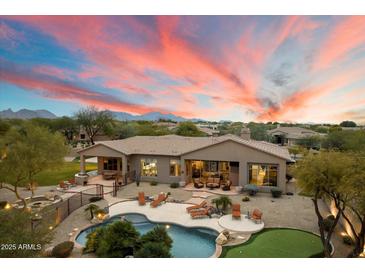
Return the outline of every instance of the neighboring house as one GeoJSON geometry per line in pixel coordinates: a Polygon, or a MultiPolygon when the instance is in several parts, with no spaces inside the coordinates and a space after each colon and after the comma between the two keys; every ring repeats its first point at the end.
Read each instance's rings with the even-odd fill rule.
{"type": "Polygon", "coordinates": [[[319,136],[320,134],[312,130],[304,128],[296,127],[280,127],[280,126],[275,129],[274,129],[267,131],[268,135],[272,137],[273,141],[272,140],[273,143],[285,146],[290,146],[295,145],[298,140],[309,137],[314,136],[319,136]]]}
{"type": "Polygon", "coordinates": [[[158,136],[136,136],[121,140],[106,141],[100,142],[95,145],[79,151],[80,157],[81,174],[85,174],[85,156],[98,157],[98,174],[112,170],[124,175],[131,171],[140,173],[142,181],[157,181],[161,183],[184,182],[188,183],[197,177],[218,177],[224,180],[229,179],[236,186],[250,183],[255,184],[264,189],[273,186],[277,186],[284,191],[286,187],[286,169],[287,163],[292,161],[287,149],[271,143],[250,140],[246,133],[242,138],[234,135],[226,135],[218,137],[186,137],[174,135],[158,136]]]}

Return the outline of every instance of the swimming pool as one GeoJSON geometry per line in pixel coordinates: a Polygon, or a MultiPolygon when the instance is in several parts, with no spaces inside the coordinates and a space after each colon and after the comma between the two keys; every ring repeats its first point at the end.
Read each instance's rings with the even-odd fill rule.
{"type": "Polygon", "coordinates": [[[104,223],[92,226],[80,232],[80,233],[76,238],[76,242],[84,246],[86,242],[86,236],[100,226],[105,226],[112,222],[119,221],[123,218],[133,223],[136,229],[143,235],[158,225],[162,225],[165,226],[169,235],[173,241],[171,252],[174,258],[203,258],[210,257],[214,254],[216,249],[215,240],[219,233],[214,230],[205,228],[190,228],[174,224],[160,223],[155,223],[148,220],[144,215],[131,213],[112,217],[104,223]]]}

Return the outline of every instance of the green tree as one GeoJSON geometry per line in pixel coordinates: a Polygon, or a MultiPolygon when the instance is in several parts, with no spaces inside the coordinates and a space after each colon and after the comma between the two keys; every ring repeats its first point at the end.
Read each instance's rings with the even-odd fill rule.
{"type": "Polygon", "coordinates": [[[314,204],[315,212],[317,216],[319,229],[324,250],[325,257],[330,257],[331,249],[330,243],[333,232],[340,218],[346,207],[346,203],[348,198],[346,194],[341,191],[342,186],[346,183],[348,179],[352,174],[351,172],[354,161],[348,154],[332,151],[322,152],[318,155],[308,154],[294,166],[293,173],[297,181],[300,188],[306,193],[312,194],[312,200],[314,204]],[[338,212],[336,213],[334,221],[327,233],[325,231],[324,217],[319,208],[319,201],[322,199],[333,200],[338,212]]]}
{"type": "Polygon", "coordinates": [[[1,119],[0,120],[0,136],[5,135],[5,133],[9,130],[11,126],[9,122],[5,120],[1,119]]]}
{"type": "Polygon", "coordinates": [[[145,242],[147,243],[143,244],[141,248],[135,253],[135,257],[138,258],[171,258],[172,256],[170,252],[170,250],[165,244],[156,242],[145,242]]]}
{"type": "Polygon", "coordinates": [[[349,151],[355,151],[353,152],[361,151],[365,151],[365,131],[361,130],[355,131],[347,130],[349,131],[333,131],[328,134],[326,138],[323,139],[322,144],[322,148],[330,150],[349,151]]]}
{"type": "Polygon", "coordinates": [[[303,147],[307,149],[319,149],[321,145],[321,140],[319,136],[313,135],[315,136],[310,136],[297,140],[296,144],[303,147]]]}
{"type": "Polygon", "coordinates": [[[357,154],[353,156],[354,158],[353,165],[351,170],[352,176],[349,176],[348,179],[341,189],[341,192],[345,194],[345,198],[341,201],[346,204],[349,210],[344,210],[342,213],[343,218],[347,221],[354,239],[354,247],[348,257],[357,257],[363,252],[365,244],[364,240],[365,238],[365,159],[363,154],[357,154]],[[359,227],[355,226],[359,225],[359,227]]]}
{"type": "Polygon", "coordinates": [[[19,195],[19,187],[30,186],[33,193],[36,183],[33,177],[42,171],[56,167],[63,163],[64,156],[67,154],[67,148],[64,144],[63,137],[58,134],[51,133],[46,128],[40,127],[29,122],[18,128],[12,127],[0,141],[0,148],[6,148],[6,157],[2,157],[0,164],[0,189],[3,188],[13,192],[17,198],[22,200],[24,205],[24,210],[26,207],[26,202],[24,198],[19,195]]]}
{"type": "Polygon", "coordinates": [[[342,121],[340,124],[341,127],[355,127],[358,125],[353,121],[342,121]]]}
{"type": "Polygon", "coordinates": [[[139,233],[131,223],[127,221],[122,221],[120,222],[115,222],[109,225],[104,228],[105,229],[99,242],[95,253],[98,257],[107,258],[123,258],[130,255],[134,255],[134,254],[138,248],[139,233]]]}
{"type": "Polygon", "coordinates": [[[232,205],[232,200],[227,196],[221,196],[212,200],[212,203],[215,204],[217,209],[221,208],[224,213],[228,208],[228,207],[232,205]]]}
{"type": "Polygon", "coordinates": [[[94,217],[95,210],[96,211],[100,209],[99,206],[98,206],[94,204],[91,204],[87,206],[84,211],[87,212],[87,210],[90,214],[90,219],[92,220],[94,217]]]}
{"type": "Polygon", "coordinates": [[[177,135],[186,136],[197,137],[201,136],[205,136],[205,133],[201,132],[193,122],[188,121],[186,122],[180,122],[176,129],[176,133],[177,135]]]}
{"type": "Polygon", "coordinates": [[[18,258],[31,257],[39,257],[42,253],[46,244],[50,242],[52,238],[52,234],[44,222],[41,222],[31,229],[31,212],[20,210],[12,208],[14,209],[6,209],[0,210],[0,243],[9,245],[9,248],[0,248],[0,257],[14,257],[18,258]],[[24,247],[25,244],[30,244],[29,248],[24,247]]]}
{"type": "Polygon", "coordinates": [[[89,107],[79,110],[75,115],[76,120],[78,124],[84,129],[89,138],[91,143],[94,145],[94,138],[96,134],[102,132],[107,135],[112,134],[113,116],[109,111],[98,111],[94,106],[89,106],[89,107]]]}
{"type": "Polygon", "coordinates": [[[148,242],[163,243],[169,250],[172,246],[172,242],[173,242],[171,238],[168,234],[164,226],[156,226],[154,229],[148,232],[141,237],[141,241],[142,245],[146,244],[148,242]]]}

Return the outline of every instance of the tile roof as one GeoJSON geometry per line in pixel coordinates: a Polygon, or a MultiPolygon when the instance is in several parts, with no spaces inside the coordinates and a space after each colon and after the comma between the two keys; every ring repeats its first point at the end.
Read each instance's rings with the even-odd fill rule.
{"type": "MultiPolygon", "coordinates": [[[[153,136],[137,136],[119,140],[97,142],[96,145],[101,144],[127,155],[135,154],[156,155],[178,156],[203,148],[230,140],[267,153],[290,161],[292,160],[287,149],[287,148],[274,144],[261,141],[250,140],[246,140],[234,135],[228,134],[217,137],[186,137],[175,135],[153,136]]],[[[90,149],[89,148],[83,149],[85,150],[90,149]]]]}

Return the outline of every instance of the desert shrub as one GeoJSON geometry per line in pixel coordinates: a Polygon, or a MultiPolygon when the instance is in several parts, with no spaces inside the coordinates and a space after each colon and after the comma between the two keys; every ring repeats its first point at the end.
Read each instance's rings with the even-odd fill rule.
{"type": "Polygon", "coordinates": [[[323,221],[324,229],[325,231],[329,231],[332,226],[334,223],[334,219],[336,218],[332,215],[330,215],[326,217],[323,221]]]}
{"type": "Polygon", "coordinates": [[[142,245],[140,249],[135,253],[135,257],[140,258],[170,258],[172,257],[170,251],[170,250],[165,244],[156,242],[146,242],[146,243],[142,245]]]}
{"type": "Polygon", "coordinates": [[[163,243],[169,250],[172,246],[172,242],[173,242],[170,236],[168,235],[166,230],[165,227],[161,226],[155,226],[154,229],[148,232],[142,236],[140,241],[142,244],[143,245],[149,242],[163,243]]]}
{"type": "Polygon", "coordinates": [[[0,209],[6,208],[4,207],[7,205],[7,201],[0,201],[0,209]]]}
{"type": "Polygon", "coordinates": [[[91,197],[89,200],[90,203],[96,202],[102,200],[102,197],[94,196],[96,197],[91,197]]]}
{"type": "Polygon", "coordinates": [[[151,181],[150,184],[152,186],[157,186],[158,184],[158,182],[156,181],[151,181]]]}
{"type": "Polygon", "coordinates": [[[275,187],[271,189],[271,193],[273,198],[280,198],[282,194],[282,192],[279,188],[275,187]]]}
{"type": "Polygon", "coordinates": [[[139,233],[131,223],[127,221],[113,223],[105,227],[99,240],[97,248],[95,252],[98,257],[109,258],[123,258],[127,256],[134,255],[134,252],[138,249],[139,233]]]}
{"type": "Polygon", "coordinates": [[[242,202],[246,202],[250,201],[250,198],[247,196],[246,196],[242,198],[242,202]]]}
{"type": "Polygon", "coordinates": [[[349,235],[345,235],[343,236],[342,237],[343,243],[347,245],[353,245],[353,240],[349,235]]]}
{"type": "Polygon", "coordinates": [[[52,257],[61,258],[66,258],[70,256],[74,247],[74,242],[70,241],[65,241],[55,246],[52,251],[52,257]]]}
{"type": "Polygon", "coordinates": [[[171,183],[170,186],[172,188],[179,188],[179,183],[175,182],[173,183],[171,183]]]}
{"type": "Polygon", "coordinates": [[[258,190],[259,190],[257,186],[252,184],[248,184],[244,186],[244,190],[251,196],[255,196],[257,194],[258,190]]]}

